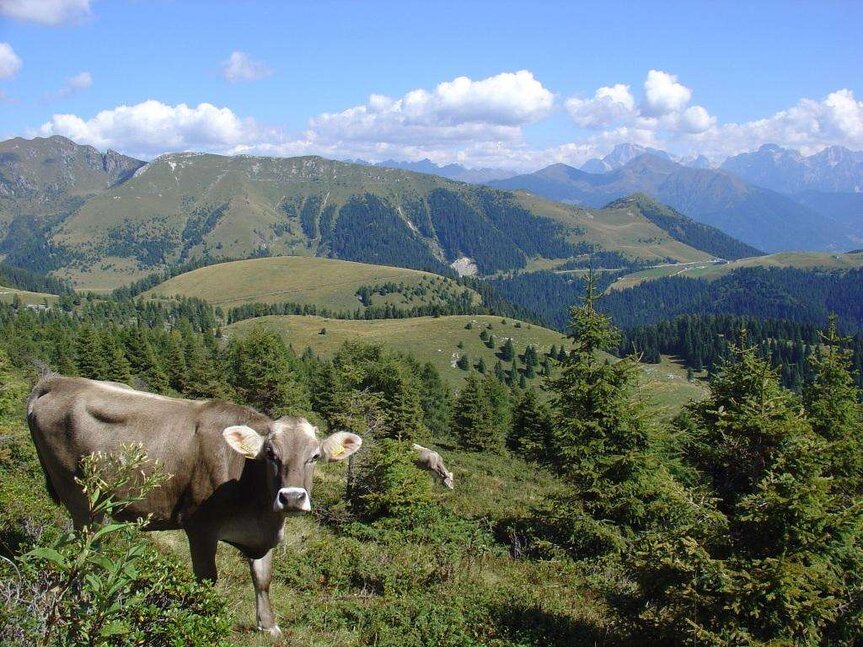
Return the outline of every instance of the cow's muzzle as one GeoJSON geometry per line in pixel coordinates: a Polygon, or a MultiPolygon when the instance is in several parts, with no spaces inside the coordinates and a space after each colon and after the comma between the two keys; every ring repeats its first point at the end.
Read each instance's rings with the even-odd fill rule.
{"type": "Polygon", "coordinates": [[[296,487],[287,487],[279,490],[274,505],[275,511],[295,510],[298,511],[311,511],[310,497],[308,493],[304,488],[296,487]]]}

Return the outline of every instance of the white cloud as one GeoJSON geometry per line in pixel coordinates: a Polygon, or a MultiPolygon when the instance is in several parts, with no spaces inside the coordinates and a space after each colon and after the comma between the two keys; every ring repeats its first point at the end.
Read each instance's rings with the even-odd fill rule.
{"type": "Polygon", "coordinates": [[[220,108],[208,103],[202,103],[195,107],[180,104],[173,106],[154,100],[150,100],[130,106],[122,105],[110,110],[105,110],[86,120],[74,114],[56,114],[34,132],[39,136],[62,135],[81,143],[89,144],[101,149],[114,148],[130,154],[148,157],[170,151],[203,150],[234,153],[237,146],[252,144],[263,140],[264,134],[252,120],[239,118],[228,108],[220,108]]]}
{"type": "Polygon", "coordinates": [[[625,84],[617,84],[613,86],[603,86],[596,91],[593,99],[582,99],[575,97],[569,99],[565,102],[565,106],[571,118],[578,126],[586,128],[599,128],[630,120],[635,114],[635,100],[630,91],[630,86],[625,84]]]}
{"type": "Polygon", "coordinates": [[[645,100],[641,110],[642,114],[653,117],[682,112],[691,100],[692,93],[689,88],[677,82],[677,76],[663,71],[650,69],[644,84],[645,100]]]}
{"type": "Polygon", "coordinates": [[[464,77],[441,83],[433,90],[415,89],[396,99],[373,93],[367,103],[334,113],[324,113],[310,120],[309,127],[316,137],[332,141],[375,142],[386,144],[428,144],[432,147],[442,142],[517,140],[521,137],[521,126],[540,120],[550,112],[555,97],[527,70],[512,73],[504,73],[477,81],[464,77]]]}
{"type": "Polygon", "coordinates": [[[55,25],[78,22],[90,15],[90,0],[0,0],[0,14],[18,20],[39,23],[49,25],[55,25]]]}
{"type": "Polygon", "coordinates": [[[591,99],[571,98],[564,103],[572,120],[579,127],[594,130],[606,131],[612,127],[612,134],[622,128],[642,132],[641,139],[649,132],[676,132],[695,133],[702,132],[715,125],[716,119],[702,106],[689,106],[693,91],[680,83],[675,75],[660,70],[649,70],[644,83],[644,101],[638,106],[627,84],[600,87],[591,99]]]}
{"type": "Polygon", "coordinates": [[[767,142],[799,150],[805,154],[811,154],[831,145],[839,145],[858,150],[863,149],[863,101],[857,100],[850,89],[840,89],[819,100],[804,98],[795,105],[766,118],[740,123],[729,123],[713,127],[687,142],[691,148],[716,159],[742,152],[756,149],[767,142]]]}
{"type": "Polygon", "coordinates": [[[264,63],[251,59],[247,53],[237,51],[233,51],[228,60],[222,62],[222,73],[225,79],[232,83],[259,80],[273,74],[273,69],[264,63]]]}
{"type": "Polygon", "coordinates": [[[0,79],[14,77],[20,69],[22,65],[22,61],[8,43],[0,42],[0,79]]]}
{"type": "Polygon", "coordinates": [[[49,99],[55,99],[67,97],[92,86],[92,76],[90,72],[84,71],[66,79],[62,87],[58,91],[45,95],[49,99]]]}

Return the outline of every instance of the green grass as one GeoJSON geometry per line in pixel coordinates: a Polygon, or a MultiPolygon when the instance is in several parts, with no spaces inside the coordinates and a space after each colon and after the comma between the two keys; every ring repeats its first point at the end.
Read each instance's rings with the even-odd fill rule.
{"type": "Polygon", "coordinates": [[[226,335],[241,334],[259,326],[277,331],[298,353],[308,346],[321,357],[331,357],[346,340],[357,340],[380,344],[388,348],[410,354],[422,362],[431,362],[444,378],[453,385],[460,385],[469,372],[456,368],[454,363],[462,353],[467,353],[473,364],[483,357],[488,370],[492,370],[497,358],[496,354],[507,338],[512,338],[517,353],[522,354],[529,344],[533,345],[541,352],[548,351],[553,344],[559,346],[565,340],[562,334],[539,326],[488,315],[465,315],[377,320],[341,320],[318,317],[289,315],[262,317],[239,322],[225,328],[226,335]],[[489,324],[493,327],[488,331],[495,336],[495,349],[488,349],[480,338],[481,330],[489,324]],[[464,327],[473,321],[473,329],[469,330],[464,327]],[[465,348],[457,347],[460,341],[465,348]],[[326,334],[319,333],[326,328],[326,334]]]}
{"type": "Polygon", "coordinates": [[[610,286],[608,290],[621,290],[636,286],[642,282],[668,276],[683,276],[691,278],[704,278],[708,280],[714,280],[741,268],[752,267],[764,267],[835,270],[844,270],[863,267],[863,253],[789,252],[784,252],[765,256],[751,257],[725,263],[709,263],[699,262],[651,268],[630,274],[622,277],[610,286]]]}
{"type": "MultiPolygon", "coordinates": [[[[548,351],[552,345],[560,346],[567,338],[559,332],[515,320],[486,315],[476,316],[467,315],[380,320],[341,320],[310,316],[289,315],[263,317],[241,321],[225,328],[225,335],[243,335],[257,326],[277,331],[298,353],[307,347],[323,358],[330,358],[345,341],[357,340],[384,345],[390,349],[407,353],[424,362],[431,362],[450,385],[458,389],[469,373],[455,366],[456,359],[465,351],[474,365],[482,356],[488,370],[492,370],[501,346],[508,337],[512,338],[517,353],[521,355],[530,343],[542,353],[548,351]],[[478,336],[488,323],[493,327],[488,331],[495,335],[495,349],[488,349],[478,336]],[[465,328],[469,321],[474,323],[471,331],[465,328]],[[457,347],[460,341],[464,348],[457,347]]],[[[641,392],[651,411],[663,419],[672,418],[689,399],[699,399],[706,390],[700,381],[690,382],[686,379],[686,369],[669,358],[664,358],[660,365],[642,364],[641,392]]],[[[543,378],[537,377],[527,381],[530,386],[542,387],[543,378]]]]}
{"type": "Polygon", "coordinates": [[[574,242],[590,242],[604,250],[617,251],[634,259],[662,262],[667,258],[673,258],[681,262],[703,261],[709,259],[710,255],[671,238],[666,232],[632,209],[628,208],[602,209],[587,209],[543,199],[526,192],[516,192],[518,201],[533,212],[557,220],[570,228],[577,227],[585,233],[580,235],[570,234],[568,238],[574,242]]]}
{"type": "Polygon", "coordinates": [[[43,305],[46,301],[50,305],[57,302],[58,297],[52,294],[24,291],[3,286],[0,286],[0,303],[12,303],[17,295],[21,300],[24,305],[43,305]]]}
{"type": "MultiPolygon", "coordinates": [[[[406,307],[444,302],[433,294],[433,288],[450,295],[459,295],[470,290],[449,279],[425,272],[407,269],[330,259],[302,256],[289,256],[246,260],[213,265],[179,275],[145,293],[148,297],[169,297],[174,296],[195,297],[226,309],[246,303],[255,302],[266,303],[291,302],[314,305],[332,310],[352,312],[363,306],[356,297],[357,288],[392,282],[403,285],[407,288],[427,287],[425,296],[407,296],[399,294],[373,295],[373,305],[392,303],[397,306],[406,307]]],[[[475,293],[474,300],[479,305],[480,297],[475,293]]]]}

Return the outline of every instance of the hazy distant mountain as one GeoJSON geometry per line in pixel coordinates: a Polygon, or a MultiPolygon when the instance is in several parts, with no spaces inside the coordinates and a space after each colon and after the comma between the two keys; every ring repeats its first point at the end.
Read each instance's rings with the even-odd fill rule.
{"type": "Polygon", "coordinates": [[[709,169],[713,168],[713,166],[708,158],[703,155],[699,155],[695,157],[681,162],[686,166],[693,168],[705,169],[709,169]]]}
{"type": "Polygon", "coordinates": [[[480,168],[475,169],[456,164],[451,164],[440,166],[426,159],[416,162],[388,160],[373,165],[436,175],[453,180],[474,183],[486,183],[493,180],[502,179],[514,176],[517,172],[504,169],[480,168]]]}
{"type": "Polygon", "coordinates": [[[692,168],[649,154],[642,154],[619,169],[602,174],[592,174],[561,164],[556,164],[531,174],[490,182],[492,186],[513,190],[523,189],[550,199],[595,207],[636,192],[642,192],[701,222],[718,228],[737,239],[755,247],[769,251],[847,249],[854,246],[853,237],[846,227],[834,218],[822,215],[780,193],[751,184],[730,173],[719,170],[692,168]]]}
{"type": "Polygon", "coordinates": [[[661,150],[629,143],[617,144],[612,151],[601,159],[597,158],[590,159],[581,166],[581,170],[591,173],[604,173],[621,168],[633,160],[642,155],[648,153],[661,159],[673,161],[673,157],[666,152],[661,150]]]}
{"type": "Polygon", "coordinates": [[[721,165],[721,169],[734,173],[751,183],[785,193],[797,193],[803,191],[840,192],[855,193],[863,192],[863,152],[856,152],[840,146],[831,146],[812,156],[803,156],[799,152],[772,144],[767,144],[753,152],[730,157],[721,165]]]}

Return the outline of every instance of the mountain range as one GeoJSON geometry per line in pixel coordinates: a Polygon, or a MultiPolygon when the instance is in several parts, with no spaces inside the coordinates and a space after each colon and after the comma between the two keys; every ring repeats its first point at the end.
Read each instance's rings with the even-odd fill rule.
{"type": "Polygon", "coordinates": [[[846,250],[858,247],[863,239],[863,221],[855,194],[849,194],[844,202],[828,199],[821,201],[818,195],[801,196],[789,195],[754,184],[727,170],[703,168],[703,161],[694,160],[691,166],[675,162],[666,154],[643,153],[631,159],[627,158],[640,150],[636,147],[616,148],[619,154],[604,163],[618,167],[603,173],[591,173],[562,164],[555,164],[532,173],[489,182],[490,186],[510,190],[525,190],[550,199],[594,207],[636,192],[643,192],[703,223],[713,226],[750,245],[771,252],[786,250],[846,250]]]}
{"type": "Polygon", "coordinates": [[[758,252],[717,230],[670,212],[646,197],[591,210],[541,198],[404,170],[332,161],[317,157],[275,158],[187,153],[165,154],[148,163],[108,153],[104,155],[60,137],[14,141],[14,156],[0,162],[0,175],[6,188],[0,207],[0,260],[8,264],[73,280],[76,285],[95,289],[111,288],[160,269],[196,259],[243,258],[258,255],[313,255],[438,271],[476,272],[483,275],[524,268],[538,259],[571,259],[597,252],[612,252],[620,262],[656,263],[747,256],[758,252]],[[43,192],[53,198],[44,200],[44,211],[33,212],[43,192]]]}

